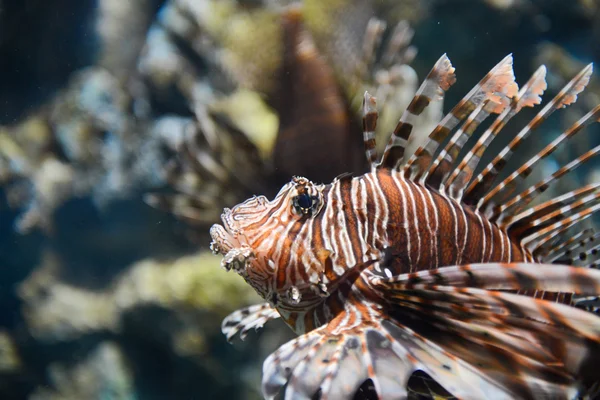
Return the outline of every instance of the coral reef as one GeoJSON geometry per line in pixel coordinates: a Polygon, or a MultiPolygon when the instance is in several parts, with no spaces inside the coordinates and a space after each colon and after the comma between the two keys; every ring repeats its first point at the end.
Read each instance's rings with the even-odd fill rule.
{"type": "MultiPolygon", "coordinates": [[[[45,342],[57,342],[73,340],[92,333],[106,331],[116,333],[122,330],[123,316],[145,306],[154,306],[178,314],[208,313],[214,315],[212,331],[218,331],[221,319],[241,304],[249,304],[258,299],[252,290],[234,275],[221,273],[218,260],[207,251],[195,255],[182,257],[173,261],[143,260],[133,264],[120,274],[108,288],[94,291],[61,281],[61,262],[55,255],[47,253],[42,264],[19,286],[18,291],[23,303],[23,315],[31,334],[36,338],[45,342]]],[[[206,326],[201,329],[197,327],[196,332],[208,330],[206,326]]]]}
{"type": "Polygon", "coordinates": [[[46,400],[61,399],[65,400],[88,399],[99,399],[132,400],[137,398],[130,368],[127,364],[124,355],[117,345],[108,341],[101,344],[83,360],[71,365],[64,365],[58,362],[51,364],[48,372],[53,388],[39,388],[29,396],[33,400],[46,400]]]}
{"type": "Polygon", "coordinates": [[[4,331],[0,331],[0,375],[4,375],[17,373],[21,370],[22,366],[21,360],[18,354],[16,346],[13,339],[8,332],[4,331]]]}
{"type": "Polygon", "coordinates": [[[100,205],[115,199],[124,198],[137,189],[161,185],[160,166],[164,164],[164,149],[168,147],[168,138],[153,134],[149,120],[142,122],[146,116],[134,113],[144,108],[137,103],[144,102],[144,98],[134,100],[130,97],[116,78],[107,70],[97,67],[82,70],[74,75],[65,89],[46,109],[16,126],[5,128],[1,134],[3,145],[0,151],[6,185],[7,196],[12,204],[25,206],[25,211],[17,223],[17,230],[26,232],[36,226],[50,230],[52,212],[69,198],[91,196],[100,205]]]}
{"type": "MultiPolygon", "coordinates": [[[[250,304],[258,300],[256,294],[234,274],[226,274],[218,267],[219,261],[207,251],[195,255],[185,256],[172,261],[143,260],[134,264],[116,278],[110,286],[102,290],[91,290],[61,281],[61,263],[54,253],[45,255],[41,266],[19,286],[18,291],[23,303],[23,317],[33,341],[52,347],[61,347],[69,343],[86,343],[90,349],[83,353],[84,361],[74,363],[70,360],[52,362],[46,367],[53,389],[39,387],[31,396],[36,399],[57,398],[133,398],[145,383],[134,383],[131,366],[131,343],[127,349],[120,349],[126,339],[145,336],[162,353],[166,352],[179,363],[191,362],[205,379],[218,381],[215,387],[233,393],[251,382],[225,380],[225,371],[219,369],[219,350],[225,345],[220,333],[220,324],[223,317],[241,304],[250,304]]],[[[19,363],[7,336],[3,364],[18,371],[19,363]]],[[[263,350],[259,349],[259,358],[272,348],[268,346],[263,350]]],[[[177,371],[169,371],[169,376],[162,379],[170,380],[177,371]]],[[[282,334],[272,332],[277,338],[282,334]]]]}

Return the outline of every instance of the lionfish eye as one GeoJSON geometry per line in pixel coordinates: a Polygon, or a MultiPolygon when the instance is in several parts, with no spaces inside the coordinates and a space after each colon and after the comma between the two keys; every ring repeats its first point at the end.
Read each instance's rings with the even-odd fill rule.
{"type": "Polygon", "coordinates": [[[319,200],[317,196],[312,196],[305,192],[294,197],[293,198],[293,204],[295,212],[300,215],[309,215],[309,214],[313,215],[317,209],[318,204],[319,200]]]}
{"type": "Polygon", "coordinates": [[[293,177],[292,182],[295,196],[291,197],[292,203],[292,212],[299,216],[314,216],[318,214],[323,204],[320,193],[318,188],[311,183],[308,179],[301,177],[293,177]]]}

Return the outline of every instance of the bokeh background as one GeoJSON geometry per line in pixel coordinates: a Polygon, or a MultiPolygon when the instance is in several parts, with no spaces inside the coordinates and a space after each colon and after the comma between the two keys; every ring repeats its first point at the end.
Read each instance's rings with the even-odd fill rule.
{"type": "MultiPolygon", "coordinates": [[[[219,268],[219,259],[208,252],[208,227],[218,219],[221,209],[254,194],[271,194],[294,173],[325,182],[343,171],[361,172],[360,96],[366,87],[377,95],[382,115],[380,130],[389,132],[418,83],[441,54],[447,53],[456,68],[458,81],[445,98],[445,111],[505,55],[513,52],[516,81],[523,83],[542,62],[548,66],[548,97],[589,62],[600,62],[600,0],[307,0],[303,3],[269,0],[0,0],[0,399],[258,399],[262,359],[292,335],[280,321],[230,346],[220,332],[220,320],[234,309],[260,301],[242,279],[219,268]],[[364,33],[371,17],[381,18],[382,46],[369,63],[362,56],[364,33]],[[392,58],[386,59],[386,46],[392,37],[403,38],[392,58]]],[[[596,74],[577,104],[553,117],[514,161],[518,163],[600,102],[600,80],[596,74]]],[[[539,176],[599,143],[600,129],[593,127],[580,134],[537,171],[539,176]]],[[[597,163],[591,162],[556,188],[558,192],[599,180],[597,163]]],[[[441,106],[426,116],[424,127],[440,118],[441,106]]],[[[510,132],[533,115],[527,113],[506,129],[510,132]]]]}

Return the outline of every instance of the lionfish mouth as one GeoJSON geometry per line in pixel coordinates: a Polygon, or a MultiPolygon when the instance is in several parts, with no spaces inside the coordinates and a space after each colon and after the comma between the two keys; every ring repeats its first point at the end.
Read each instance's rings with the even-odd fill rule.
{"type": "Polygon", "coordinates": [[[221,218],[224,225],[215,224],[211,227],[210,232],[212,240],[210,247],[214,254],[222,254],[224,256],[221,262],[221,266],[228,271],[233,270],[244,276],[248,265],[254,257],[253,251],[246,241],[242,231],[238,226],[234,218],[232,210],[225,208],[221,218]]]}
{"type": "Polygon", "coordinates": [[[235,248],[241,247],[240,238],[241,233],[233,217],[232,212],[229,208],[225,208],[221,217],[223,225],[215,224],[210,228],[210,234],[212,239],[211,248],[214,254],[226,254],[230,251],[235,248]]]}
{"type": "Polygon", "coordinates": [[[225,255],[232,250],[238,248],[248,248],[248,242],[243,230],[253,223],[261,219],[269,201],[263,196],[255,196],[233,207],[233,209],[225,208],[222,213],[221,218],[223,225],[216,224],[211,227],[210,234],[212,239],[211,248],[215,254],[221,254],[225,255]]]}

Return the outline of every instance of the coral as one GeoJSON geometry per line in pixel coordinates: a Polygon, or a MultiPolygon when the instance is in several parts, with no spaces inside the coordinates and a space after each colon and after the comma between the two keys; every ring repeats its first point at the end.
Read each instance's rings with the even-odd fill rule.
{"type": "MultiPolygon", "coordinates": [[[[228,372],[222,365],[224,339],[220,332],[220,324],[223,317],[238,306],[258,302],[257,294],[236,275],[224,273],[219,267],[219,259],[206,251],[195,255],[182,257],[173,261],[143,260],[126,269],[109,288],[94,291],[61,281],[61,263],[53,254],[47,254],[42,265],[18,288],[24,305],[22,311],[27,330],[36,342],[46,346],[90,346],[89,342],[95,343],[95,349],[87,352],[82,362],[51,362],[46,368],[53,388],[38,387],[32,397],[37,399],[74,398],[133,398],[142,388],[132,389],[132,374],[140,371],[140,355],[152,351],[168,357],[174,365],[161,380],[183,379],[190,374],[196,374],[198,385],[207,385],[230,394],[243,389],[251,393],[249,381],[227,378],[228,372]],[[126,354],[106,337],[128,342],[126,354]],[[138,363],[133,370],[131,363],[138,363]]],[[[272,332],[267,342],[257,349],[262,356],[273,349],[273,340],[279,341],[282,330],[272,332]]],[[[196,385],[187,385],[171,389],[183,394],[196,385]]]]}
{"type": "Polygon", "coordinates": [[[143,99],[133,100],[113,75],[103,68],[90,68],[75,74],[67,88],[42,112],[18,125],[0,130],[1,149],[0,153],[2,180],[7,183],[7,194],[13,206],[23,206],[26,210],[17,223],[17,229],[24,233],[36,226],[50,230],[52,212],[71,197],[91,196],[99,205],[124,197],[143,187],[156,187],[163,183],[160,173],[164,164],[169,138],[152,135],[151,121],[145,120],[140,108],[136,108],[143,99]],[[137,115],[131,113],[132,108],[142,113],[137,115]]]}
{"type": "Polygon", "coordinates": [[[130,368],[122,351],[116,343],[104,342],[91,352],[85,359],[75,363],[74,365],[57,362],[50,365],[48,373],[52,388],[40,387],[29,398],[33,400],[57,400],[100,399],[133,400],[137,397],[130,368]]]}
{"type": "MultiPolygon", "coordinates": [[[[318,68],[309,74],[298,64],[285,64],[286,43],[282,14],[289,10],[273,3],[205,0],[131,1],[101,0],[93,14],[96,46],[91,64],[72,72],[59,90],[26,118],[0,127],[0,183],[16,225],[24,241],[36,230],[42,230],[35,251],[42,259],[27,266],[31,273],[21,282],[12,282],[20,309],[11,331],[21,332],[14,353],[27,355],[20,363],[46,375],[50,388],[38,375],[30,376],[0,391],[18,390],[35,398],[132,398],[157,388],[168,397],[189,397],[201,392],[212,398],[257,397],[257,365],[289,331],[280,324],[266,330],[258,346],[237,345],[253,356],[249,361],[232,354],[220,332],[221,319],[236,307],[257,301],[254,293],[241,279],[218,268],[218,260],[205,252],[184,256],[189,247],[169,245],[178,238],[165,214],[149,215],[140,199],[143,192],[157,192],[164,196],[150,197],[150,203],[175,211],[198,226],[193,232],[202,243],[207,241],[206,225],[218,219],[222,208],[256,192],[275,194],[273,150],[281,131],[307,122],[301,118],[282,126],[282,94],[286,96],[285,75],[293,69],[310,81],[323,76],[318,68]],[[71,361],[65,349],[78,353],[71,361]]],[[[327,37],[320,35],[313,43],[317,65],[328,70],[327,89],[336,95],[347,122],[355,129],[341,132],[359,144],[360,111],[347,95],[362,90],[360,72],[373,88],[382,82],[414,89],[405,78],[396,81],[380,67],[378,81],[358,64],[328,55],[327,37]],[[346,66],[352,68],[354,76],[345,82],[342,72],[346,66]]],[[[350,17],[327,22],[344,25],[345,39],[360,46],[364,27],[350,17]]],[[[301,94],[293,100],[307,103],[306,116],[314,112],[315,104],[301,94]]],[[[310,131],[320,130],[318,118],[305,126],[310,131]]],[[[366,23],[360,3],[353,10],[366,23]]],[[[321,146],[319,152],[326,157],[330,148],[321,146]]],[[[296,52],[301,41],[287,49],[296,52]]],[[[310,29],[302,28],[302,35],[311,35],[310,29]]]]}
{"type": "Polygon", "coordinates": [[[98,16],[95,24],[101,46],[98,57],[97,65],[106,69],[121,82],[126,82],[136,74],[136,67],[140,53],[146,41],[147,31],[154,19],[155,13],[161,2],[156,0],[136,0],[124,2],[119,0],[99,0],[98,5],[98,16]]]}
{"type": "MultiPolygon", "coordinates": [[[[292,98],[294,104],[282,101],[291,86],[281,79],[294,70],[295,77],[307,74],[309,81],[320,79],[318,69],[311,72],[292,59],[285,67],[283,47],[300,45],[286,42],[283,33],[282,9],[275,7],[245,7],[234,1],[170,1],[162,7],[154,24],[151,16],[155,1],[143,0],[121,5],[113,0],[105,0],[100,3],[96,28],[103,45],[98,55],[97,65],[76,72],[56,98],[28,120],[16,126],[4,128],[0,135],[3,145],[0,151],[0,174],[11,205],[24,211],[15,224],[20,233],[39,227],[51,233],[53,212],[71,198],[91,197],[100,207],[139,191],[158,188],[169,182],[179,190],[169,173],[163,174],[169,156],[183,141],[182,129],[169,131],[153,128],[170,115],[164,101],[179,105],[176,114],[194,114],[182,128],[195,131],[193,140],[211,148],[209,153],[198,157],[202,168],[210,172],[203,177],[201,187],[215,207],[203,207],[203,221],[214,221],[223,204],[233,203],[255,191],[265,192],[262,181],[273,174],[270,163],[278,125],[280,133],[300,127],[317,132],[320,128],[319,118],[305,125],[306,118],[315,114],[317,104],[302,92],[292,98]],[[291,119],[284,117],[289,109],[300,109],[299,104],[310,105],[304,112],[291,119]],[[133,39],[125,44],[117,39],[125,35],[133,39]],[[265,163],[253,160],[258,155],[265,163]],[[245,189],[239,192],[240,181],[245,189]],[[140,73],[131,69],[137,65],[140,73]]],[[[390,70],[391,62],[365,75],[358,50],[368,15],[365,5],[340,3],[341,14],[308,2],[306,8],[307,25],[313,27],[319,47],[329,55],[325,58],[316,56],[323,68],[329,68],[324,60],[329,60],[341,83],[342,90],[330,78],[327,84],[338,99],[338,108],[346,113],[342,92],[357,94],[367,89],[382,88],[378,93],[389,107],[382,112],[381,131],[391,128],[406,100],[415,90],[414,72],[408,67],[390,70]],[[345,29],[326,30],[332,23],[345,29]],[[364,78],[370,81],[368,85],[361,84],[364,78]]],[[[349,153],[360,160],[359,119],[358,104],[354,103],[346,124],[339,127],[354,145],[349,153]]],[[[286,180],[292,169],[298,174],[312,175],[316,172],[298,170],[291,158],[287,167],[278,161],[273,165],[286,180]]],[[[340,166],[328,175],[336,175],[347,166],[340,160],[340,166]]],[[[291,139],[282,134],[280,139],[289,144],[291,139]]],[[[407,30],[406,41],[412,34],[407,30]]]]}
{"type": "Polygon", "coordinates": [[[20,372],[23,366],[14,340],[7,331],[0,330],[0,376],[8,374],[12,374],[20,372]]]}
{"type": "MultiPolygon", "coordinates": [[[[122,328],[123,316],[145,306],[156,306],[182,316],[185,320],[185,314],[193,314],[200,310],[213,315],[217,322],[230,312],[241,305],[249,304],[258,299],[254,293],[243,281],[233,274],[223,274],[219,267],[219,260],[207,251],[196,255],[183,257],[173,261],[144,260],[131,265],[107,290],[95,291],[61,282],[60,260],[51,253],[46,254],[44,264],[19,286],[19,294],[24,304],[23,313],[30,333],[39,340],[46,342],[72,341],[84,335],[102,331],[119,332],[122,328]]],[[[198,332],[206,329],[195,326],[198,332]]]]}

